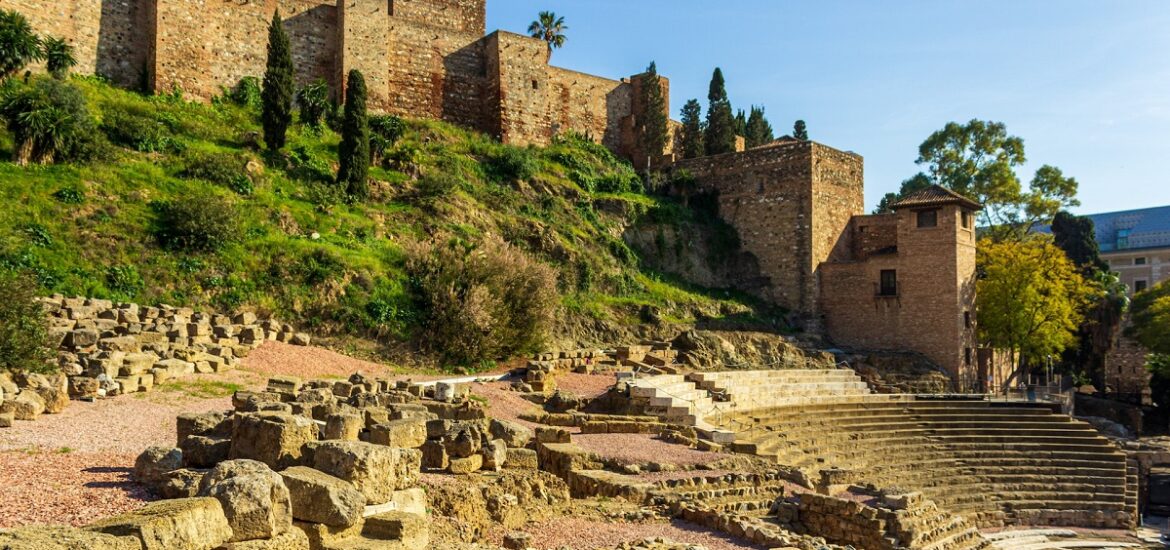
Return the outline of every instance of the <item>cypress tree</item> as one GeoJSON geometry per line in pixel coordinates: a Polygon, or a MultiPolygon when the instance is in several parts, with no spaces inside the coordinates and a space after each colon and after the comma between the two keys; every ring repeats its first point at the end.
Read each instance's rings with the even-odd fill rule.
{"type": "Polygon", "coordinates": [[[746,137],[747,129],[747,118],[745,112],[741,109],[736,112],[735,123],[735,134],[738,136],[742,136],[746,137]]]}
{"type": "Polygon", "coordinates": [[[766,144],[774,140],[774,132],[772,127],[766,118],[764,107],[751,106],[751,111],[746,124],[746,131],[744,135],[746,140],[746,147],[751,148],[766,144]]]}
{"type": "Polygon", "coordinates": [[[697,99],[690,99],[683,107],[681,113],[681,152],[684,159],[696,158],[704,155],[704,124],[702,120],[701,105],[697,99]]]}
{"type": "Polygon", "coordinates": [[[654,164],[654,160],[662,155],[667,143],[667,108],[659,80],[655,62],[651,62],[646,72],[642,77],[641,98],[643,109],[643,115],[639,125],[639,146],[641,153],[647,160],[647,168],[654,164]]]}
{"type": "Polygon", "coordinates": [[[708,97],[709,103],[704,141],[705,151],[707,155],[721,154],[735,151],[736,136],[735,131],[735,120],[731,105],[727,95],[724,78],[720,68],[715,68],[710,84],[708,97]]]}
{"type": "Polygon", "coordinates": [[[798,140],[803,141],[808,141],[809,139],[808,135],[805,121],[801,120],[796,120],[794,126],[793,137],[798,140]]]}
{"type": "Polygon", "coordinates": [[[367,111],[367,93],[364,77],[361,72],[355,69],[350,71],[348,75],[342,126],[342,140],[339,146],[340,167],[338,175],[338,185],[343,187],[349,200],[354,201],[365,199],[368,195],[368,175],[370,160],[370,132],[367,111]]]}
{"type": "Polygon", "coordinates": [[[266,71],[263,79],[262,98],[262,121],[265,141],[270,151],[277,151],[285,146],[287,131],[293,120],[294,72],[289,40],[284,30],[279,10],[274,15],[269,28],[269,36],[266,71]]]}

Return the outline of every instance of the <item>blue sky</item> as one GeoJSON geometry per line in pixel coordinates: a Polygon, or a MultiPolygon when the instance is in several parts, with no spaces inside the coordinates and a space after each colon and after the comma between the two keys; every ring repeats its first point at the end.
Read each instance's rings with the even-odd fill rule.
{"type": "Polygon", "coordinates": [[[553,57],[553,64],[613,78],[640,73],[652,59],[672,82],[671,108],[674,119],[687,98],[699,98],[705,108],[708,81],[715,65],[724,69],[733,106],[764,105],[778,135],[790,132],[794,119],[806,119],[811,139],[865,156],[867,210],[916,171],[917,145],[947,122],[977,118],[1005,122],[1010,133],[1024,138],[1029,163],[1019,171],[1025,182],[1041,164],[1053,164],[1080,182],[1081,214],[1170,204],[1170,1],[1023,0],[991,2],[913,1],[909,2],[744,0],[488,0],[488,28],[524,32],[538,11],[550,9],[567,18],[569,41],[553,57]]]}

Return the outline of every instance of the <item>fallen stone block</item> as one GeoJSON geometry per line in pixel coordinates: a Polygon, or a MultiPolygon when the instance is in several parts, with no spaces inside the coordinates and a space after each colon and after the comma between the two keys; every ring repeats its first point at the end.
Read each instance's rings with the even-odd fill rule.
{"type": "Polygon", "coordinates": [[[505,465],[508,448],[502,439],[495,439],[484,446],[481,452],[483,459],[483,468],[489,470],[498,471],[505,465]]]}
{"type": "Polygon", "coordinates": [[[330,440],[342,440],[357,441],[362,430],[365,426],[365,420],[364,415],[351,410],[330,415],[326,418],[326,424],[323,436],[323,439],[330,440]]]}
{"type": "Polygon", "coordinates": [[[34,420],[45,411],[45,404],[42,398],[35,392],[26,390],[9,399],[0,404],[0,414],[7,413],[11,413],[16,420],[34,420]]]}
{"type": "Polygon", "coordinates": [[[480,470],[483,466],[484,461],[481,453],[467,457],[457,458],[451,458],[448,468],[448,471],[453,474],[468,474],[480,470]]]}
{"type": "Polygon", "coordinates": [[[230,458],[230,451],[232,443],[229,438],[216,438],[193,435],[185,438],[180,445],[182,452],[184,466],[191,468],[210,468],[230,458]]]}
{"type": "Polygon", "coordinates": [[[302,416],[280,413],[249,413],[237,415],[235,420],[229,457],[233,459],[242,458],[257,460],[264,463],[277,470],[300,464],[305,443],[318,440],[318,425],[314,421],[302,416]]]}
{"type": "Polygon", "coordinates": [[[150,446],[136,458],[133,474],[135,480],[149,487],[156,487],[168,473],[183,467],[183,452],[178,448],[159,446],[150,446]]]}
{"type": "Polygon", "coordinates": [[[428,469],[433,469],[444,470],[448,468],[450,458],[443,444],[437,440],[429,440],[421,447],[422,457],[421,466],[428,469]]]}
{"type": "Polygon", "coordinates": [[[287,531],[272,538],[229,543],[216,550],[309,550],[313,548],[306,533],[299,529],[292,528],[287,531]]]}
{"type": "Polygon", "coordinates": [[[0,548],[8,550],[141,550],[142,546],[137,538],[130,536],[117,536],[70,527],[50,526],[32,526],[0,531],[0,548]]]}
{"type": "Polygon", "coordinates": [[[534,438],[533,431],[525,426],[515,422],[506,420],[492,419],[489,425],[489,431],[492,437],[498,439],[502,439],[509,448],[523,448],[534,438]]]}
{"type": "Polygon", "coordinates": [[[373,539],[398,541],[406,550],[425,550],[429,541],[429,525],[426,517],[416,514],[394,511],[373,516],[366,519],[362,532],[362,536],[373,539]]]}
{"type": "Polygon", "coordinates": [[[427,422],[422,420],[407,420],[394,420],[373,426],[370,430],[370,443],[405,448],[420,448],[427,440],[427,422]]]}
{"type": "Polygon", "coordinates": [[[272,538],[290,529],[292,520],[290,494],[281,476],[262,463],[251,460],[231,460],[222,463],[211,469],[201,480],[198,494],[202,497],[214,497],[219,501],[233,533],[228,542],[234,542],[272,538]]]}
{"type": "Polygon", "coordinates": [[[101,520],[87,527],[88,530],[118,536],[129,536],[137,538],[144,550],[204,550],[218,547],[232,538],[232,531],[219,501],[214,498],[188,498],[153,502],[135,511],[101,520]]]}
{"type": "Polygon", "coordinates": [[[361,536],[361,532],[364,525],[364,518],[360,518],[358,522],[351,526],[330,526],[322,524],[299,521],[294,521],[294,528],[303,532],[308,538],[310,550],[322,550],[342,547],[345,543],[361,536]]]}
{"type": "Polygon", "coordinates": [[[416,484],[421,464],[421,452],[417,450],[386,447],[365,442],[337,441],[325,441],[315,446],[313,453],[314,467],[322,471],[351,483],[366,496],[367,503],[372,504],[384,502],[392,496],[393,491],[411,487],[416,484]]]}
{"type": "Polygon", "coordinates": [[[0,414],[0,428],[7,428],[11,427],[14,423],[15,417],[13,412],[5,412],[0,414]]]}
{"type": "Polygon", "coordinates": [[[181,443],[186,437],[193,435],[212,437],[226,438],[232,435],[233,420],[222,412],[210,412],[206,413],[181,413],[176,420],[177,443],[181,443]]]}
{"type": "Polygon", "coordinates": [[[169,471],[156,486],[156,492],[164,499],[188,498],[197,496],[199,484],[206,472],[188,468],[169,471]]]}
{"type": "Polygon", "coordinates": [[[280,472],[291,496],[293,519],[340,527],[355,525],[361,520],[366,501],[365,495],[348,482],[315,469],[307,467],[293,467],[280,472]]]}

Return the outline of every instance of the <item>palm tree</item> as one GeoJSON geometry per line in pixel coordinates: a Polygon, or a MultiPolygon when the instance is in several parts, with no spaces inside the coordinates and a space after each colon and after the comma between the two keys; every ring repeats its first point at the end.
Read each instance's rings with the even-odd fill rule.
{"type": "Polygon", "coordinates": [[[564,23],[564,17],[558,17],[554,12],[547,11],[543,11],[538,14],[538,19],[530,24],[528,31],[531,37],[543,40],[548,44],[549,50],[548,54],[550,58],[554,48],[562,48],[567,38],[562,32],[569,29],[564,23]]]}
{"type": "Polygon", "coordinates": [[[73,47],[62,38],[50,37],[43,40],[43,49],[46,62],[46,67],[49,73],[55,78],[62,80],[66,78],[70,69],[77,65],[77,61],[75,56],[73,47]]]}
{"type": "Polygon", "coordinates": [[[40,39],[36,36],[26,18],[18,12],[0,9],[0,80],[5,80],[21,70],[30,63],[43,59],[44,54],[42,48],[40,39]]]}

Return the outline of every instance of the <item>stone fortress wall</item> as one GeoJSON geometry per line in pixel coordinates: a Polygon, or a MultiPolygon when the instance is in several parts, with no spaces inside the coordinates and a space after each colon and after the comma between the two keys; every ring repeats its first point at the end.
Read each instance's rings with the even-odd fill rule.
{"type": "MultiPolygon", "coordinates": [[[[0,0],[0,7],[24,12],[38,33],[64,37],[76,48],[80,72],[101,75],[120,85],[162,92],[180,91],[189,98],[208,100],[245,77],[262,75],[266,61],[267,27],[274,11],[279,10],[290,38],[298,86],[323,78],[340,95],[349,69],[360,69],[367,80],[372,108],[385,113],[442,120],[483,131],[511,144],[548,144],[555,135],[570,131],[585,134],[619,152],[633,156],[634,77],[615,80],[550,66],[548,48],[541,40],[500,30],[485,36],[486,0],[82,0],[52,4],[38,0],[0,0]]],[[[669,90],[666,79],[660,79],[665,93],[669,90]]]]}

